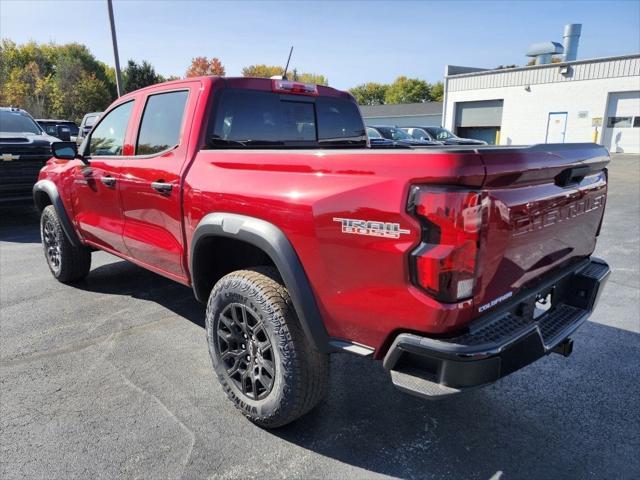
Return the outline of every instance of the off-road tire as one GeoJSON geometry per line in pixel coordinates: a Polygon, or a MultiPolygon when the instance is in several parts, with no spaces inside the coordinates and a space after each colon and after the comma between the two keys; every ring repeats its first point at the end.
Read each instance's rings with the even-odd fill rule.
{"type": "MultiPolygon", "coordinates": [[[[319,352],[310,344],[301,327],[287,290],[284,286],[276,269],[267,266],[232,272],[219,280],[213,288],[208,301],[206,316],[206,329],[209,351],[215,371],[227,396],[250,421],[264,428],[276,428],[287,424],[306,414],[319,403],[327,391],[329,375],[329,356],[319,352]],[[231,338],[225,331],[229,322],[229,311],[239,309],[254,317],[263,327],[255,326],[271,342],[275,371],[270,391],[262,389],[263,398],[252,398],[259,390],[254,383],[251,393],[243,392],[242,388],[230,375],[220,350],[225,349],[227,353],[230,348],[220,335],[231,338]],[[220,326],[225,330],[220,334],[220,326]]],[[[251,369],[248,355],[244,360],[247,374],[251,369]]],[[[233,368],[239,360],[233,353],[233,368]]],[[[269,379],[262,370],[263,377],[269,379]]],[[[233,374],[238,377],[238,370],[233,374]]],[[[244,375],[241,381],[244,386],[244,375]]]]}
{"type": "Polygon", "coordinates": [[[43,247],[45,258],[51,272],[56,279],[63,283],[71,283],[85,278],[89,273],[91,266],[91,251],[88,247],[82,246],[73,246],[63,231],[60,220],[56,211],[52,205],[48,205],[42,212],[41,216],[40,227],[41,239],[43,247]]]}

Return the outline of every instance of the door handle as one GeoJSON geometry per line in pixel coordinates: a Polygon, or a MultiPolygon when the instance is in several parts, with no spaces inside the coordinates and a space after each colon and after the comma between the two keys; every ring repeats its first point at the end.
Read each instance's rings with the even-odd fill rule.
{"type": "Polygon", "coordinates": [[[156,181],[151,183],[151,187],[158,192],[163,194],[167,194],[171,192],[172,190],[172,184],[159,181],[156,181]]]}
{"type": "Polygon", "coordinates": [[[112,187],[114,186],[116,182],[116,178],[109,176],[102,176],[100,179],[103,184],[108,187],[112,187]]]}

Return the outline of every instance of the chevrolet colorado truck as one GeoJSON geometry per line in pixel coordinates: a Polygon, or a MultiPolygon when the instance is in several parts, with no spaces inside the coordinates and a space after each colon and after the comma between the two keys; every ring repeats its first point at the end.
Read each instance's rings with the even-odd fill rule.
{"type": "Polygon", "coordinates": [[[270,79],[202,77],[169,82],[141,89],[119,98],[103,115],[78,150],[74,142],[53,143],[53,153],[34,188],[34,202],[41,212],[41,232],[46,261],[54,277],[65,283],[80,281],[89,274],[92,250],[101,249],[192,288],[197,299],[206,304],[206,336],[213,366],[226,394],[245,416],[266,429],[287,424],[309,411],[320,401],[328,386],[329,354],[345,351],[381,360],[398,389],[426,398],[440,398],[495,381],[552,352],[570,355],[573,343],[570,337],[592,312],[609,273],[608,264],[591,256],[601,227],[607,192],[607,150],[594,144],[543,145],[527,147],[445,147],[388,150],[370,149],[358,106],[349,94],[327,87],[270,79]]]}

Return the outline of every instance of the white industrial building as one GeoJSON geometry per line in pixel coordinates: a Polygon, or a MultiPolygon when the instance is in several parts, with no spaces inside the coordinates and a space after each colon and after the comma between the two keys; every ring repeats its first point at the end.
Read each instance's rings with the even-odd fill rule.
{"type": "Polygon", "coordinates": [[[445,105],[442,125],[464,137],[479,138],[502,145],[575,142],[597,142],[608,148],[611,152],[628,153],[640,153],[640,55],[624,56],[546,64],[499,70],[484,70],[448,66],[445,79],[445,105]]]}
{"type": "Polygon", "coordinates": [[[443,102],[424,102],[422,103],[396,104],[390,104],[366,106],[360,106],[361,112],[366,125],[409,126],[442,126],[442,118],[443,102]]]}
{"type": "Polygon", "coordinates": [[[579,42],[582,28],[581,24],[567,24],[564,29],[562,44],[552,41],[539,42],[530,46],[526,55],[535,59],[535,65],[519,68],[497,69],[491,70],[465,67],[447,66],[445,73],[445,106],[443,116],[443,125],[461,136],[484,139],[490,143],[502,145],[577,142],[597,142],[616,153],[640,153],[640,54],[584,60],[577,60],[579,42]]]}

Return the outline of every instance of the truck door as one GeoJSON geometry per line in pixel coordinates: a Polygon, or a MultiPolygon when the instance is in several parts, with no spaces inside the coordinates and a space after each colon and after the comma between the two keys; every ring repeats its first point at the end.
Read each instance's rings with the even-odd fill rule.
{"type": "Polygon", "coordinates": [[[88,138],[85,151],[86,165],[79,165],[73,175],[73,210],[80,231],[84,239],[104,249],[126,254],[126,248],[122,239],[123,223],[118,187],[120,166],[123,159],[132,151],[131,147],[126,145],[126,135],[134,104],[134,99],[114,107],[104,116],[88,138]]]}
{"type": "Polygon", "coordinates": [[[181,205],[181,178],[187,155],[188,131],[191,123],[186,121],[189,104],[195,104],[199,84],[193,82],[175,90],[152,93],[146,96],[135,136],[135,154],[122,164],[120,189],[124,222],[124,242],[132,258],[152,269],[177,280],[184,280],[182,220],[181,205]]]}

